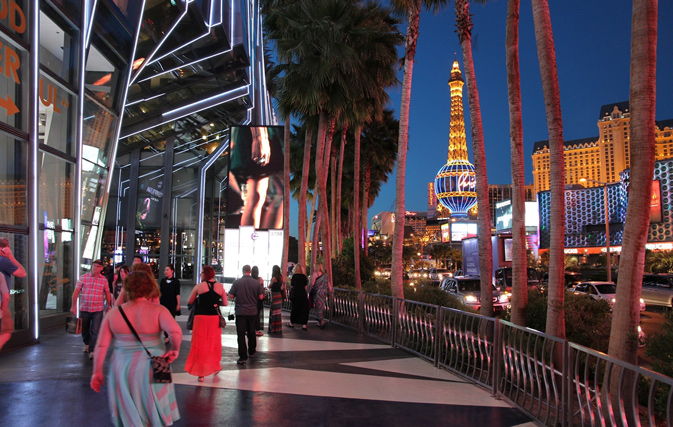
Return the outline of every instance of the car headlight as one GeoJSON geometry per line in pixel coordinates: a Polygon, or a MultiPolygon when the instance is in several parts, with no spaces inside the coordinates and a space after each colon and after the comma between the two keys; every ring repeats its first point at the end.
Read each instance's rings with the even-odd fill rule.
{"type": "Polygon", "coordinates": [[[645,303],[643,298],[640,298],[640,304],[644,304],[645,303]]]}
{"type": "Polygon", "coordinates": [[[381,272],[377,271],[375,273],[376,276],[380,276],[381,274],[381,272]]]}
{"type": "Polygon", "coordinates": [[[507,303],[509,300],[508,296],[505,294],[503,294],[499,296],[499,302],[502,303],[507,303]]]}
{"type": "Polygon", "coordinates": [[[610,301],[610,303],[614,305],[616,301],[615,297],[614,299],[613,297],[610,301]]]}
{"type": "Polygon", "coordinates": [[[474,303],[478,302],[478,300],[476,296],[470,295],[466,295],[465,298],[466,302],[470,303],[474,303]]]}

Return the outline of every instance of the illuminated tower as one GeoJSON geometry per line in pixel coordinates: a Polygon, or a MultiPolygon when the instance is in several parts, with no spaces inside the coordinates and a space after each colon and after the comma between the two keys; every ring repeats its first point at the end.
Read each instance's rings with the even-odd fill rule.
{"type": "Polygon", "coordinates": [[[463,109],[463,103],[462,92],[464,83],[457,59],[453,64],[449,82],[451,98],[451,108],[449,142],[447,164],[442,167],[436,175],[434,188],[438,200],[451,211],[451,216],[458,218],[467,218],[467,211],[477,203],[476,188],[476,179],[474,167],[469,161],[468,157],[463,109]]]}

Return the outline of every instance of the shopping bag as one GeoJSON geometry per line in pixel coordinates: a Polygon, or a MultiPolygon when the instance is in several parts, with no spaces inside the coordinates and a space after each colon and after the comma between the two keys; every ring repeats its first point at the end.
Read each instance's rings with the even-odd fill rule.
{"type": "Polygon", "coordinates": [[[81,334],[82,328],[82,320],[81,318],[73,317],[66,317],[66,331],[67,333],[76,334],[81,334]]]}

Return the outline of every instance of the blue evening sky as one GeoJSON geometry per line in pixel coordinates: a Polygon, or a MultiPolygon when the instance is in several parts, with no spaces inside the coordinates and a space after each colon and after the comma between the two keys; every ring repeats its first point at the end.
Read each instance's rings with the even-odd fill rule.
{"type": "MultiPolygon", "coordinates": [[[[550,1],[550,9],[556,50],[565,140],[598,136],[597,124],[600,108],[604,104],[629,100],[631,8],[633,3],[622,0],[588,0],[567,2],[550,1]]],[[[406,178],[405,205],[408,211],[427,211],[427,185],[446,161],[450,114],[450,96],[447,84],[452,63],[457,58],[464,73],[461,49],[455,30],[455,17],[452,6],[436,15],[428,12],[422,12],[412,86],[406,178]]],[[[504,43],[507,1],[493,0],[483,5],[472,3],[473,22],[473,54],[483,122],[489,184],[511,184],[509,121],[504,43]]],[[[522,1],[520,23],[520,65],[526,169],[526,184],[532,184],[532,150],[534,142],[548,139],[546,120],[530,2],[522,1]]],[[[661,0],[659,6],[657,85],[657,120],[673,119],[673,56],[671,52],[673,37],[673,1],[661,0]]],[[[369,227],[373,216],[381,211],[394,211],[396,169],[369,211],[369,227]]],[[[470,161],[473,161],[467,95],[464,87],[464,108],[470,161]]],[[[294,200],[291,206],[290,235],[297,236],[297,204],[294,200]]],[[[401,96],[401,86],[389,92],[393,106],[398,116],[401,96]]],[[[406,23],[400,29],[406,32],[406,23]]]]}

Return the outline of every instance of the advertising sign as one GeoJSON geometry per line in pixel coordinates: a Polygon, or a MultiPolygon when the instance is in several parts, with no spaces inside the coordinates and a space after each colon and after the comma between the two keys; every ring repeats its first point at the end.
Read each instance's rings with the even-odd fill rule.
{"type": "Polygon", "coordinates": [[[283,126],[231,126],[229,178],[226,196],[227,202],[227,212],[226,227],[251,226],[258,230],[283,229],[283,169],[284,165],[283,144],[283,126]]]}

